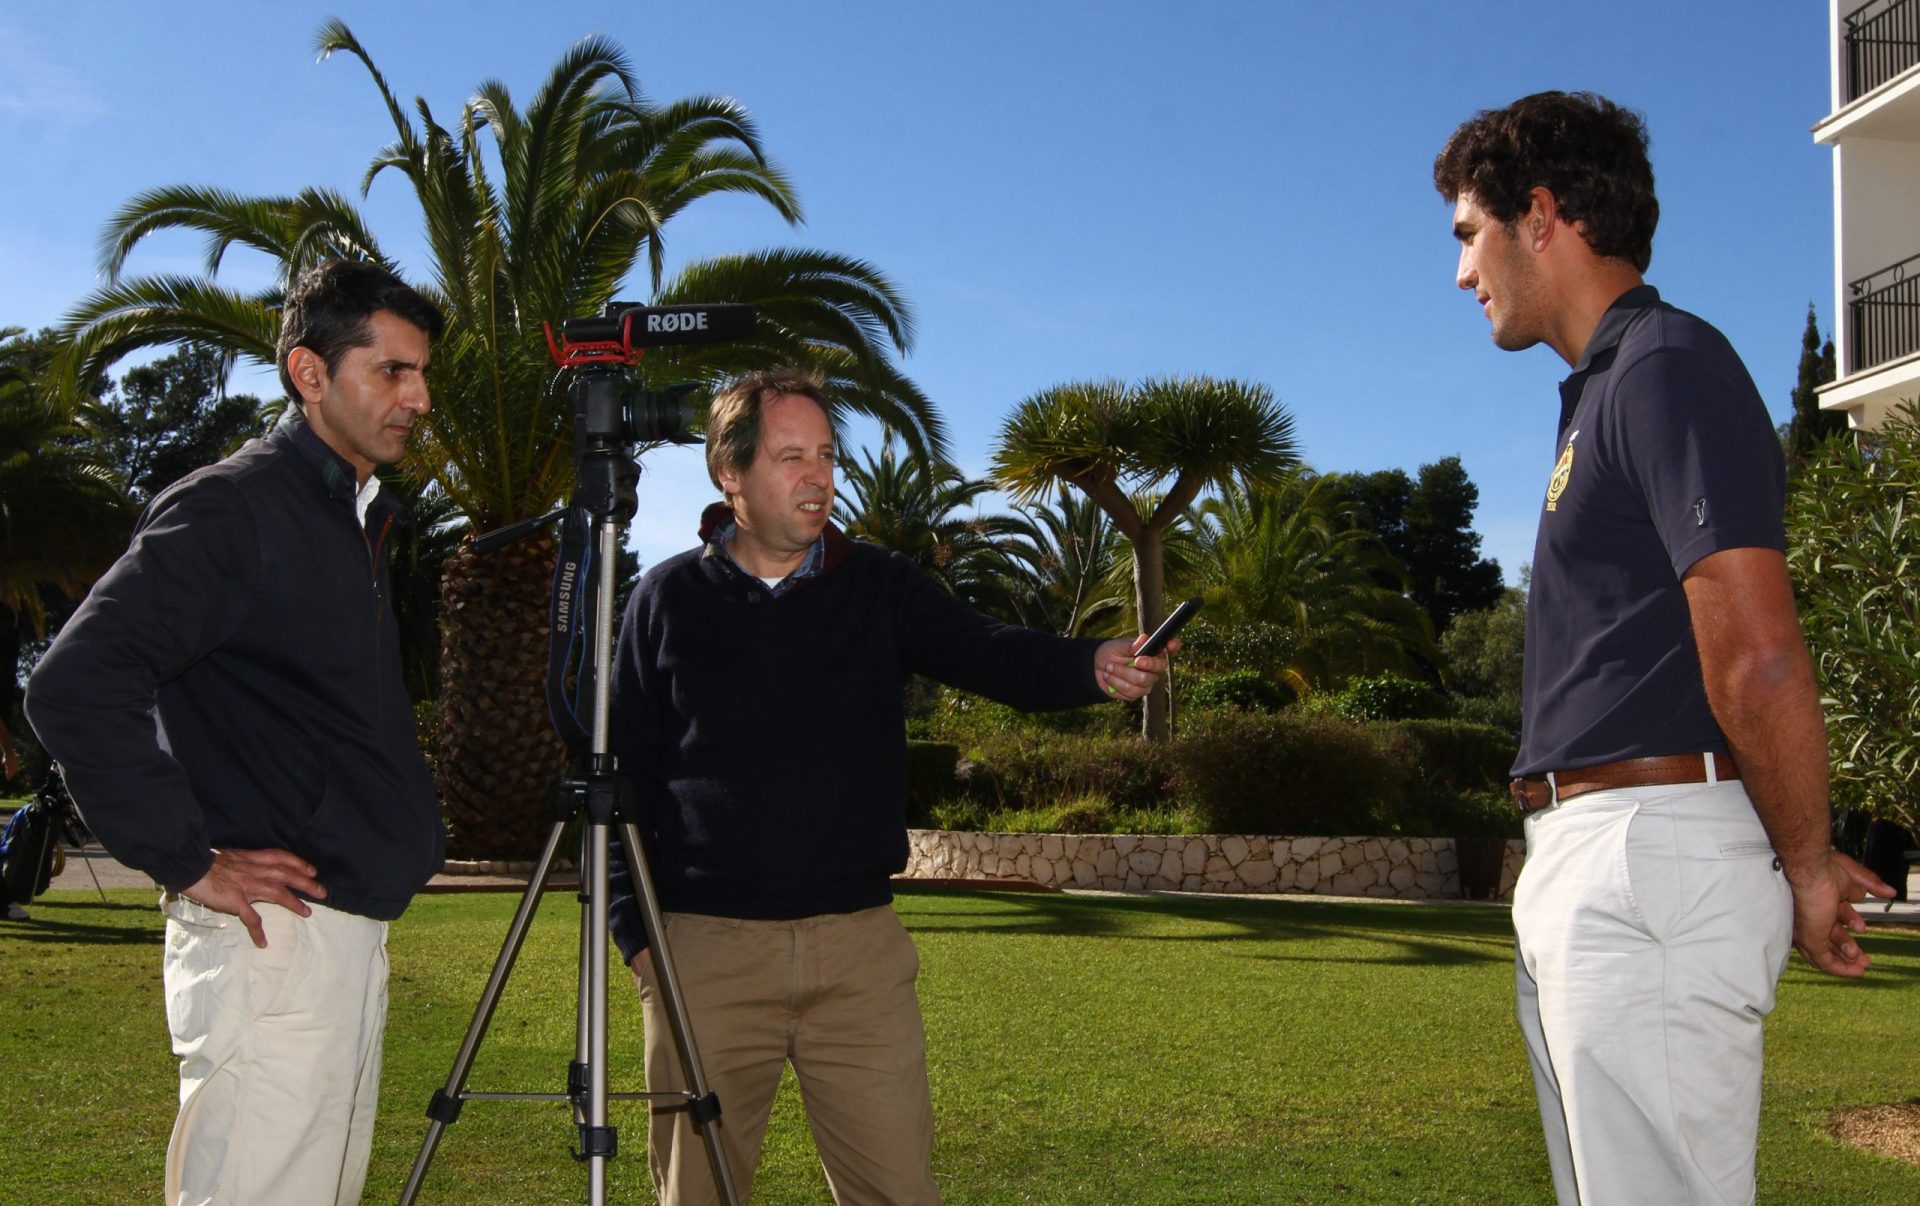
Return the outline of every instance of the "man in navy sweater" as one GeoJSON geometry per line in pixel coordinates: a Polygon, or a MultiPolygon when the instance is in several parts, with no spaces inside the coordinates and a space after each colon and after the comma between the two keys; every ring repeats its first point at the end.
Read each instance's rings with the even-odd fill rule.
{"type": "MultiPolygon", "coordinates": [[[[848,539],[829,523],[834,492],[832,431],[820,383],[795,371],[752,374],[714,400],[707,429],[709,474],[728,499],[703,516],[701,547],[660,563],[637,588],[621,629],[613,689],[612,745],[632,783],[678,976],[707,1076],[724,1109],[723,1132],[736,1187],[748,1192],[783,1065],[793,1064],[827,1177],[838,1203],[937,1203],[930,1165],[933,1122],[917,993],[918,954],[891,907],[890,879],[907,861],[904,683],[916,673],[1032,711],[1142,696],[1159,681],[1166,659],[1133,655],[1141,640],[1069,640],[995,622],[959,602],[899,554],[848,539]]],[[[611,929],[640,984],[646,1023],[645,1068],[650,1091],[683,1088],[625,859],[614,858],[611,929]]],[[[717,1201],[702,1142],[684,1110],[658,1111],[650,1135],[653,1180],[666,1206],[717,1201]]]]}
{"type": "Polygon", "coordinates": [[[424,370],[442,318],[435,306],[378,265],[332,260],[301,275],[285,301],[277,359],[292,405],[274,432],[166,489],[148,507],[125,554],[95,586],[33,673],[26,711],[103,846],[166,888],[164,984],[173,1049],[180,1058],[180,1110],[166,1154],[166,1202],[357,1203],[370,1156],[386,1004],[386,928],[444,860],[444,829],[402,681],[382,543],[394,520],[372,469],[401,458],[413,426],[430,408],[424,370]]]}

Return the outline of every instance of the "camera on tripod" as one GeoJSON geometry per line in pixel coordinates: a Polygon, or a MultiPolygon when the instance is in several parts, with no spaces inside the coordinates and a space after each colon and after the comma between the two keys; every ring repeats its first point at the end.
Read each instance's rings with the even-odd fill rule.
{"type": "Polygon", "coordinates": [[[426,1112],[431,1122],[400,1201],[413,1203],[442,1134],[470,1099],[567,1101],[572,1105],[580,1142],[573,1156],[588,1166],[590,1202],[606,1201],[606,1164],[617,1152],[616,1130],[608,1124],[608,1100],[668,1098],[674,1107],[688,1109],[702,1135],[721,1199],[729,1206],[739,1202],[719,1132],[720,1102],[705,1080],[673,966],[645,852],[631,813],[631,794],[609,749],[609,684],[611,680],[615,563],[623,527],[637,511],[635,446],[694,442],[694,382],[646,389],[633,369],[648,347],[723,342],[745,338],[754,327],[754,311],[746,305],[647,306],[613,301],[601,317],[562,320],[558,340],[551,324],[544,324],[550,352],[562,370],[571,374],[567,389],[574,434],[575,494],[564,508],[476,537],[475,551],[489,552],[557,521],[560,525],[553,591],[547,695],[554,728],[585,767],[585,775],[563,776],[554,787],[556,817],[446,1083],[435,1092],[426,1112]],[[580,984],[575,1054],[564,1093],[474,1093],[465,1082],[554,864],[564,829],[575,816],[585,817],[580,833],[581,911],[580,984]],[[610,830],[619,827],[647,930],[660,989],[688,1089],[666,1094],[609,1093],[607,1066],[608,865],[610,830]]]}
{"type": "Polygon", "coordinates": [[[682,383],[659,389],[643,388],[631,370],[648,348],[734,341],[752,334],[755,318],[752,307],[732,304],[653,307],[617,301],[609,303],[603,316],[562,320],[557,343],[551,325],[546,326],[550,352],[559,366],[576,371],[568,391],[574,419],[575,459],[591,451],[620,445],[698,442],[692,430],[695,413],[692,397],[697,383],[682,383]]]}

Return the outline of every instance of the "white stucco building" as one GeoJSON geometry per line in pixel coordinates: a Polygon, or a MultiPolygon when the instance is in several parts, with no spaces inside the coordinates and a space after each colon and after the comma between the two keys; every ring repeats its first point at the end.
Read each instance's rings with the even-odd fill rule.
{"type": "Polygon", "coordinates": [[[1830,0],[1831,112],[1813,127],[1814,140],[1833,149],[1837,379],[1820,390],[1821,408],[1845,411],[1853,428],[1878,428],[1894,403],[1920,397],[1920,0],[1830,0]]]}

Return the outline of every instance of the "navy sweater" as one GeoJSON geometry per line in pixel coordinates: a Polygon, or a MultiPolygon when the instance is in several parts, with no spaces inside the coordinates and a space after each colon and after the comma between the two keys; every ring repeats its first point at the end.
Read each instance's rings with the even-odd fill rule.
{"type": "Polygon", "coordinates": [[[34,671],[26,708],[38,737],[63,767],[70,789],[93,832],[116,858],[174,891],[190,886],[210,869],[214,848],[284,848],[313,863],[330,907],[383,920],[397,917],[443,861],[445,837],[431,776],[418,749],[412,707],[404,690],[381,541],[394,515],[376,498],[364,533],[354,511],[355,480],[351,468],[318,439],[296,408],[271,435],[168,488],[150,504],[125,555],[100,580],[34,671]]]}
{"type": "MultiPolygon", "coordinates": [[[[992,621],[957,600],[905,558],[878,546],[851,541],[829,526],[824,569],[775,596],[713,544],[668,559],[645,576],[629,603],[617,645],[610,743],[637,794],[639,821],[662,909],[737,918],[786,919],[855,911],[891,901],[890,879],[907,859],[904,684],[915,673],[1028,710],[1056,709],[1104,700],[1092,668],[1098,641],[1065,639],[992,621]]],[[[647,944],[624,856],[612,859],[612,934],[628,961],[647,944]]]]}

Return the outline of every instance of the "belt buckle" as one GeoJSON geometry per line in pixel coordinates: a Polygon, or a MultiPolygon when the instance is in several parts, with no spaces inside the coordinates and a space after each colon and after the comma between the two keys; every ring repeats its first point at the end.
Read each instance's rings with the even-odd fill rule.
{"type": "Polygon", "coordinates": [[[1536,801],[1529,778],[1517,777],[1510,780],[1510,796],[1519,812],[1524,816],[1555,806],[1560,802],[1556,783],[1552,772],[1538,779],[1545,792],[1544,798],[1536,801]]]}

